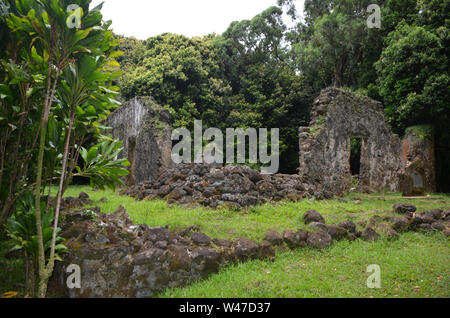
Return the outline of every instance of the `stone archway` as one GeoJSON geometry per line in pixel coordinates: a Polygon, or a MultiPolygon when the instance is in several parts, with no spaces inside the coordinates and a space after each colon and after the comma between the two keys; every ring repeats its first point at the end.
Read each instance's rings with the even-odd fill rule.
{"type": "Polygon", "coordinates": [[[367,97],[335,88],[328,88],[323,91],[313,104],[310,127],[300,127],[300,165],[299,172],[302,177],[323,189],[335,193],[342,193],[347,191],[351,188],[350,156],[350,138],[355,137],[361,138],[361,160],[359,190],[366,192],[379,192],[385,190],[394,191],[398,189],[398,175],[402,168],[401,159],[401,142],[398,136],[394,135],[385,121],[382,104],[367,97]]]}

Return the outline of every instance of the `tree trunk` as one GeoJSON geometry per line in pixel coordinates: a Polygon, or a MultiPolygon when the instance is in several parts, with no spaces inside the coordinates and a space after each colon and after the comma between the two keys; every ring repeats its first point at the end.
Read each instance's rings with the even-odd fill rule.
{"type": "Polygon", "coordinates": [[[42,174],[43,170],[43,161],[46,137],[49,117],[52,101],[54,97],[59,76],[61,63],[58,63],[53,85],[51,88],[51,68],[52,66],[51,59],[49,59],[49,71],[47,85],[47,92],[43,112],[41,119],[41,123],[40,140],[37,167],[37,173],[35,191],[36,219],[36,224],[38,243],[38,252],[39,284],[38,297],[44,298],[46,293],[47,282],[50,275],[46,269],[44,245],[43,241],[42,226],[40,201],[41,197],[42,174]]]}
{"type": "Polygon", "coordinates": [[[55,256],[56,234],[58,226],[58,222],[60,211],[64,184],[67,167],[68,156],[69,152],[69,146],[71,137],[71,133],[73,126],[75,118],[75,110],[71,109],[69,125],[65,142],[61,173],[58,192],[56,202],[56,206],[53,224],[53,231],[52,238],[50,255],[49,260],[46,267],[46,271],[50,274],[47,277],[47,281],[45,281],[45,286],[47,286],[48,280],[54,268],[55,256]]]}

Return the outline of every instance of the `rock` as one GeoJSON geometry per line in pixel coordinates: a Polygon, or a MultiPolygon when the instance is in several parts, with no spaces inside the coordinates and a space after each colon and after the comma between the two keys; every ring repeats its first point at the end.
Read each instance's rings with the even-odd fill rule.
{"type": "Polygon", "coordinates": [[[368,222],[363,220],[361,221],[359,221],[357,222],[359,226],[363,227],[364,229],[366,227],[368,222]]]}
{"type": "Polygon", "coordinates": [[[134,258],[134,264],[136,265],[153,264],[162,264],[167,258],[167,252],[164,250],[157,248],[151,248],[151,249],[143,251],[137,254],[134,258]]]}
{"type": "Polygon", "coordinates": [[[231,248],[233,244],[232,242],[228,240],[220,239],[215,238],[214,240],[213,238],[213,243],[218,246],[222,247],[231,248]]]}
{"type": "Polygon", "coordinates": [[[156,227],[154,228],[150,228],[146,234],[146,237],[151,241],[155,243],[159,241],[168,241],[169,239],[169,231],[164,227],[156,227]]]}
{"type": "Polygon", "coordinates": [[[198,232],[200,231],[200,227],[197,225],[192,225],[181,231],[180,231],[179,235],[184,237],[189,236],[193,232],[198,232]]]}
{"type": "Polygon", "coordinates": [[[375,227],[380,221],[381,223],[382,217],[378,215],[377,215],[373,215],[369,220],[369,225],[375,227]]]}
{"type": "Polygon", "coordinates": [[[289,246],[289,248],[293,249],[306,246],[306,241],[308,236],[308,232],[305,230],[294,231],[292,230],[287,230],[283,232],[283,239],[285,243],[289,246]]]}
{"type": "Polygon", "coordinates": [[[345,238],[347,234],[347,230],[345,228],[338,226],[332,225],[328,225],[327,227],[327,231],[331,236],[334,240],[341,240],[345,238]]]}
{"type": "MultiPolygon", "coordinates": [[[[91,205],[94,203],[88,198],[87,194],[83,193],[85,194],[80,194],[83,199],[79,198],[69,197],[63,198],[61,202],[61,211],[68,211],[73,209],[80,208],[87,205],[91,205]]],[[[56,199],[51,197],[49,202],[53,205],[56,199]]]]}
{"type": "Polygon", "coordinates": [[[443,210],[438,209],[434,209],[432,210],[428,210],[424,212],[423,213],[423,214],[433,218],[433,219],[437,220],[441,219],[443,210]]]}
{"type": "Polygon", "coordinates": [[[259,254],[259,246],[253,241],[248,239],[242,238],[238,240],[237,240],[234,252],[238,260],[243,261],[251,260],[257,258],[259,254]]]}
{"type": "Polygon", "coordinates": [[[354,222],[350,220],[349,220],[339,223],[339,226],[345,229],[350,232],[353,232],[353,234],[356,230],[356,226],[354,222]]]}
{"type": "Polygon", "coordinates": [[[318,228],[322,230],[326,231],[328,230],[326,225],[320,222],[313,222],[308,225],[313,228],[318,228]]]}
{"type": "Polygon", "coordinates": [[[398,239],[399,237],[399,236],[398,232],[395,231],[392,226],[386,223],[383,223],[379,225],[378,228],[382,234],[384,234],[389,240],[398,239]]]}
{"type": "Polygon", "coordinates": [[[273,260],[275,256],[275,251],[271,243],[267,241],[262,241],[259,245],[259,258],[262,259],[266,259],[273,260]]]}
{"type": "Polygon", "coordinates": [[[448,211],[444,211],[442,214],[442,220],[446,221],[450,221],[450,210],[446,210],[448,211]]]}
{"type": "Polygon", "coordinates": [[[405,231],[409,228],[410,222],[406,217],[394,217],[392,223],[392,227],[395,231],[399,232],[403,232],[405,231]]]}
{"type": "Polygon", "coordinates": [[[450,236],[450,227],[446,226],[445,231],[444,229],[444,234],[447,238],[448,237],[450,236]]]}
{"type": "Polygon", "coordinates": [[[103,219],[106,222],[111,222],[115,224],[119,227],[124,227],[126,228],[134,225],[126,210],[123,206],[119,206],[119,208],[114,212],[106,215],[103,219]]]}
{"type": "Polygon", "coordinates": [[[64,230],[61,234],[62,237],[66,239],[70,239],[74,238],[75,239],[80,237],[81,235],[86,233],[88,229],[89,223],[87,222],[76,222],[69,226],[68,227],[65,223],[64,226],[64,230]]]}
{"type": "Polygon", "coordinates": [[[307,243],[309,247],[321,249],[332,245],[333,244],[333,240],[331,236],[326,232],[322,230],[317,230],[317,231],[309,235],[307,239],[307,243]]]}
{"type": "Polygon", "coordinates": [[[316,191],[318,192],[314,192],[314,194],[313,194],[316,200],[320,201],[325,199],[324,193],[320,191],[316,191]]]}
{"type": "Polygon", "coordinates": [[[362,232],[361,237],[364,241],[377,241],[380,237],[380,236],[375,230],[370,227],[368,227],[362,232]]]}
{"type": "Polygon", "coordinates": [[[89,195],[87,193],[83,192],[82,191],[79,195],[79,199],[85,201],[90,199],[89,195]]]}
{"type": "Polygon", "coordinates": [[[411,224],[414,226],[417,226],[421,224],[431,224],[435,222],[435,220],[431,217],[427,215],[423,214],[415,214],[413,217],[411,224]]]}
{"type": "Polygon", "coordinates": [[[412,176],[411,175],[403,174],[399,174],[399,191],[403,194],[401,195],[405,197],[417,195],[423,195],[423,191],[419,191],[417,194],[414,190],[414,180],[412,176]]]}
{"type": "Polygon", "coordinates": [[[220,258],[219,253],[213,250],[204,248],[198,248],[191,251],[192,263],[192,268],[193,268],[200,272],[202,277],[206,277],[210,273],[219,271],[220,265],[220,258]]]}
{"type": "Polygon", "coordinates": [[[164,185],[162,186],[157,190],[157,194],[161,196],[161,197],[165,197],[167,195],[171,192],[171,187],[168,185],[164,185]]]}
{"type": "Polygon", "coordinates": [[[187,192],[184,190],[180,188],[175,188],[167,197],[167,199],[176,201],[181,199],[182,198],[187,195],[187,192]]]}
{"type": "Polygon", "coordinates": [[[325,220],[321,214],[314,210],[308,210],[308,211],[304,213],[303,217],[302,217],[305,224],[308,224],[312,222],[319,222],[325,224],[325,220]]]}
{"type": "Polygon", "coordinates": [[[200,232],[195,232],[191,237],[192,240],[194,244],[201,246],[209,246],[211,242],[211,238],[204,234],[200,232]]]}
{"type": "Polygon", "coordinates": [[[428,232],[433,230],[431,226],[431,224],[427,223],[421,223],[423,224],[419,224],[415,227],[420,231],[428,232]]]}
{"type": "Polygon", "coordinates": [[[334,195],[333,192],[326,190],[324,190],[323,193],[324,198],[328,200],[333,199],[334,195]]]}
{"type": "Polygon", "coordinates": [[[278,246],[276,245],[281,245],[283,242],[283,238],[277,231],[273,230],[269,230],[265,235],[264,240],[268,241],[269,242],[273,245],[278,246]]]}
{"type": "Polygon", "coordinates": [[[178,270],[189,270],[191,263],[191,259],[186,248],[182,246],[174,245],[169,245],[167,249],[168,253],[169,269],[173,271],[178,270]]]}
{"type": "Polygon", "coordinates": [[[93,220],[100,214],[100,209],[98,208],[93,208],[95,209],[90,209],[89,212],[87,210],[71,211],[64,213],[64,222],[67,224],[79,223],[78,222],[93,220]]]}
{"type": "Polygon", "coordinates": [[[168,242],[166,241],[159,241],[155,243],[155,247],[161,249],[165,250],[165,248],[166,250],[168,246],[168,242]]]}
{"type": "Polygon", "coordinates": [[[393,206],[395,212],[401,214],[405,214],[414,213],[417,209],[414,205],[406,203],[398,203],[393,206]]]}
{"type": "MultiPolygon", "coordinates": [[[[268,200],[277,200],[288,199],[296,201],[305,197],[309,192],[314,193],[315,186],[308,184],[298,175],[286,175],[282,174],[264,175],[258,171],[244,166],[236,166],[230,165],[223,167],[206,164],[180,164],[170,168],[162,166],[157,177],[147,181],[143,181],[137,185],[131,186],[120,193],[131,196],[140,200],[146,198],[167,200],[169,204],[199,204],[213,208],[226,207],[239,210],[243,208],[263,204],[268,200]]],[[[333,193],[327,193],[328,197],[333,193]]]]}
{"type": "Polygon", "coordinates": [[[393,213],[392,215],[382,215],[381,217],[381,221],[390,222],[394,221],[392,220],[396,217],[393,213]]]}
{"type": "Polygon", "coordinates": [[[357,239],[357,238],[356,234],[351,232],[347,232],[346,237],[349,241],[353,241],[357,239]]]}
{"type": "Polygon", "coordinates": [[[442,222],[435,222],[431,224],[431,228],[434,230],[439,231],[443,231],[447,228],[446,227],[442,222]]]}
{"type": "Polygon", "coordinates": [[[105,244],[110,243],[110,240],[104,235],[100,233],[92,232],[88,232],[85,236],[84,241],[93,245],[101,245],[105,244]]]}

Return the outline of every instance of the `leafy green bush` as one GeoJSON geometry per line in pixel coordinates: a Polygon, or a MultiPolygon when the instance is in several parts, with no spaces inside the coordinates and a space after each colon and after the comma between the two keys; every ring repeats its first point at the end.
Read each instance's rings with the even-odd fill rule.
{"type": "Polygon", "coordinates": [[[123,151],[123,142],[104,137],[104,141],[92,147],[88,150],[82,147],[81,148],[80,154],[84,161],[84,166],[81,168],[77,165],[78,176],[87,177],[90,179],[91,186],[97,186],[101,189],[107,188],[115,189],[115,184],[121,184],[124,182],[119,178],[126,176],[129,171],[123,167],[131,165],[126,158],[117,159],[118,155],[123,151]]]}
{"type": "MultiPolygon", "coordinates": [[[[34,294],[35,284],[37,271],[38,257],[39,252],[36,225],[36,210],[34,204],[34,196],[30,191],[26,191],[18,202],[16,214],[9,219],[6,228],[9,237],[15,244],[10,252],[17,251],[21,251],[26,268],[26,277],[27,291],[34,294]]],[[[44,247],[46,258],[49,259],[53,233],[53,229],[52,222],[54,217],[54,213],[53,209],[49,209],[42,215],[42,228],[44,247]]],[[[67,252],[67,247],[63,245],[64,239],[59,236],[61,229],[57,228],[56,233],[55,260],[62,260],[61,255],[67,252]]],[[[45,211],[46,201],[41,202],[42,210],[45,211]]]]}

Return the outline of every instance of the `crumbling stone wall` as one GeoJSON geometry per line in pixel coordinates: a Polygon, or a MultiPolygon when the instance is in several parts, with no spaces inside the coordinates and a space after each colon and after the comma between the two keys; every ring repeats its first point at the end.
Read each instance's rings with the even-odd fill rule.
{"type": "Polygon", "coordinates": [[[435,169],[435,162],[434,135],[431,127],[427,126],[416,126],[408,128],[402,146],[402,159],[403,172],[400,176],[400,190],[405,196],[418,195],[422,195],[426,192],[433,192],[436,190],[435,169]]]}
{"type": "Polygon", "coordinates": [[[54,297],[87,298],[141,298],[154,297],[165,288],[183,286],[208,276],[231,264],[256,259],[273,259],[275,255],[274,247],[268,242],[259,243],[243,238],[233,241],[221,239],[212,239],[199,231],[194,226],[179,232],[170,231],[167,227],[151,228],[145,224],[135,225],[124,208],[120,207],[113,213],[101,214],[98,207],[91,211],[71,211],[65,214],[61,225],[69,252],[65,254],[63,262],[58,262],[49,285],[49,296],[54,297]],[[69,275],[66,270],[71,263],[80,267],[80,288],[68,288],[66,283],[69,275]]]}
{"type": "MultiPolygon", "coordinates": [[[[62,235],[66,240],[65,244],[68,248],[68,253],[64,254],[62,262],[57,262],[49,286],[48,293],[49,297],[93,298],[132,297],[156,297],[162,291],[170,287],[181,287],[208,276],[231,264],[257,259],[274,260],[276,248],[283,252],[288,248],[294,250],[307,247],[318,249],[329,247],[337,241],[346,239],[352,241],[359,239],[366,241],[376,241],[383,236],[390,240],[398,239],[402,232],[413,231],[442,231],[446,236],[450,236],[450,212],[437,209],[417,213],[415,206],[405,203],[398,203],[393,206],[395,213],[385,211],[380,214],[374,213],[368,222],[355,224],[351,219],[337,224],[329,224],[318,211],[310,210],[301,214],[304,225],[309,225],[309,229],[285,230],[281,234],[275,230],[269,230],[260,243],[244,238],[240,238],[236,240],[212,239],[199,231],[199,227],[194,225],[177,232],[169,230],[168,226],[151,228],[144,224],[138,225],[133,223],[125,209],[121,206],[113,213],[103,214],[98,207],[87,210],[63,212],[61,221],[62,235]],[[71,270],[67,271],[70,265],[79,265],[80,281],[80,288],[69,288],[67,282],[73,279],[71,270]]],[[[90,200],[86,194],[79,195],[84,200],[90,200]]]]}
{"type": "Polygon", "coordinates": [[[382,104],[367,97],[335,88],[329,88],[322,91],[321,95],[314,102],[311,114],[311,122],[309,127],[300,127],[300,162],[299,173],[306,180],[325,190],[335,193],[343,193],[349,190],[351,186],[350,157],[350,141],[352,137],[358,137],[362,139],[361,156],[361,167],[359,185],[361,191],[368,192],[380,192],[384,190],[394,191],[398,190],[399,182],[399,174],[402,169],[401,155],[402,147],[400,139],[392,133],[384,118],[383,108],[382,104]]]}
{"type": "Polygon", "coordinates": [[[131,164],[127,184],[132,185],[137,184],[145,180],[153,180],[158,174],[161,167],[172,167],[171,152],[171,129],[169,123],[169,115],[168,111],[163,109],[150,97],[136,97],[128,102],[109,116],[106,124],[112,128],[112,136],[119,139],[124,142],[124,150],[121,155],[128,158],[131,164]]]}

